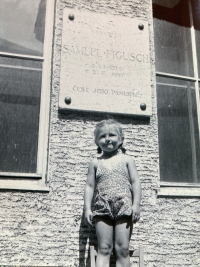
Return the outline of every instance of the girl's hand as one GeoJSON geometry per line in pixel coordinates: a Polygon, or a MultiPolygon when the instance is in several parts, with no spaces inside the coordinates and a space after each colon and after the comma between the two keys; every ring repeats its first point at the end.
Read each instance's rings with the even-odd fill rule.
{"type": "Polygon", "coordinates": [[[138,221],[139,221],[140,217],[140,205],[138,204],[133,204],[132,209],[132,222],[135,223],[138,221]]]}
{"type": "Polygon", "coordinates": [[[87,223],[91,226],[93,226],[92,222],[93,218],[93,215],[91,210],[89,209],[90,210],[85,210],[85,218],[87,223]]]}

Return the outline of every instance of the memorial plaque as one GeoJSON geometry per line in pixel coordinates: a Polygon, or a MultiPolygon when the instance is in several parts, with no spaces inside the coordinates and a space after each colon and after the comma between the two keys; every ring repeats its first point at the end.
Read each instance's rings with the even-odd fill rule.
{"type": "Polygon", "coordinates": [[[65,8],[63,16],[63,27],[62,38],[61,61],[60,84],[59,109],[63,110],[67,109],[89,111],[148,116],[152,115],[151,98],[150,61],[149,50],[148,21],[132,18],[102,14],[86,11],[65,8]]]}

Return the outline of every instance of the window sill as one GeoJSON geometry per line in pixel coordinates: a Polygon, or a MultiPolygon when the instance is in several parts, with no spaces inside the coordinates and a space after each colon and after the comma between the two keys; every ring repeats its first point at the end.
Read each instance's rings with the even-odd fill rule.
{"type": "Polygon", "coordinates": [[[162,187],[158,190],[157,195],[159,197],[200,197],[200,188],[196,187],[197,188],[193,187],[189,188],[190,187],[178,187],[170,186],[168,187],[162,187]]]}
{"type": "Polygon", "coordinates": [[[13,179],[11,178],[15,179],[13,178],[21,179],[19,178],[25,179],[23,178],[28,179],[42,179],[42,175],[37,174],[33,173],[14,173],[4,172],[0,172],[0,178],[10,178],[13,179]]]}
{"type": "Polygon", "coordinates": [[[0,190],[7,190],[28,191],[32,191],[49,192],[50,190],[50,188],[46,186],[46,185],[43,180],[37,180],[39,181],[34,180],[26,179],[23,180],[15,178],[16,179],[4,180],[0,180],[0,190]]]}

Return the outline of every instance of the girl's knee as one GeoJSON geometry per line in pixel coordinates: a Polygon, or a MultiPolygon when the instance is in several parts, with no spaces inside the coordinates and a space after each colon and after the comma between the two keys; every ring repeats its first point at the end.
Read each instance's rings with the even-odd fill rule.
{"type": "Polygon", "coordinates": [[[119,243],[115,244],[115,251],[117,256],[120,257],[127,258],[129,255],[129,246],[124,244],[117,244],[119,243]]]}
{"type": "Polygon", "coordinates": [[[104,256],[108,255],[111,255],[113,247],[111,246],[113,245],[107,244],[100,244],[98,247],[98,253],[102,254],[100,255],[106,255],[104,256]]]}

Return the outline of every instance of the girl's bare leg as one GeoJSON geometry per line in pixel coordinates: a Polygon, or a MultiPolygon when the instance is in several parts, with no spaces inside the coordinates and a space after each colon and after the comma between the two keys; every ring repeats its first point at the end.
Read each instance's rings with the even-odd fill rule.
{"type": "Polygon", "coordinates": [[[116,221],[115,226],[115,248],[117,260],[116,263],[116,267],[130,267],[129,245],[129,244],[132,231],[132,222],[131,217],[125,216],[116,221]]]}
{"type": "Polygon", "coordinates": [[[98,250],[96,263],[96,267],[109,267],[110,257],[113,247],[113,222],[109,217],[105,216],[98,216],[95,218],[96,226],[96,232],[98,244],[98,250]]]}

